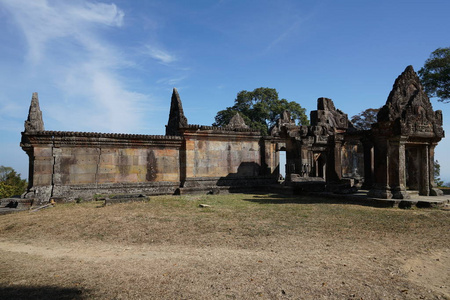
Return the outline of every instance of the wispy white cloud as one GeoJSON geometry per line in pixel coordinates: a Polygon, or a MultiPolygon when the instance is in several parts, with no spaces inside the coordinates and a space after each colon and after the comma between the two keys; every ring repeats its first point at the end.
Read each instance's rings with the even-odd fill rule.
{"type": "Polygon", "coordinates": [[[299,18],[298,19],[282,32],[274,39],[273,39],[271,43],[267,46],[266,51],[269,51],[282,42],[289,38],[293,33],[297,31],[304,20],[303,20],[299,18]]]}
{"type": "MultiPolygon", "coordinates": [[[[138,129],[143,118],[144,111],[141,105],[143,101],[149,102],[148,96],[133,91],[128,88],[120,74],[121,68],[133,65],[114,44],[110,42],[103,34],[105,30],[119,30],[124,22],[124,12],[114,4],[108,4],[84,0],[62,1],[32,0],[0,0],[0,4],[6,7],[23,32],[28,45],[27,58],[36,71],[36,76],[45,76],[51,80],[51,84],[59,88],[65,102],[58,102],[54,99],[41,99],[41,107],[49,104],[53,118],[65,124],[71,124],[72,130],[92,130],[129,132],[138,129]]],[[[163,51],[152,54],[164,62],[172,62],[174,58],[163,51]]]]}
{"type": "Polygon", "coordinates": [[[176,56],[171,54],[167,51],[157,47],[149,45],[146,45],[145,48],[144,53],[151,57],[152,58],[164,64],[168,64],[173,62],[177,60],[176,56]]]}
{"type": "Polygon", "coordinates": [[[85,2],[84,7],[78,6],[71,6],[67,7],[67,13],[68,17],[72,17],[76,20],[84,20],[90,22],[102,24],[110,26],[122,26],[123,22],[124,12],[121,10],[114,4],[95,3],[85,2]]]}
{"type": "MultiPolygon", "coordinates": [[[[94,35],[93,30],[95,26],[100,26],[120,27],[123,23],[124,13],[113,4],[93,3],[85,1],[78,1],[66,2],[56,1],[50,2],[46,0],[0,0],[9,10],[23,31],[29,46],[29,59],[34,63],[40,62],[48,44],[56,39],[67,38],[73,38],[79,40],[83,40],[82,36],[87,37],[87,41],[92,41],[89,37],[94,35]]],[[[84,46],[88,45],[84,42],[84,46]]]]}
{"type": "Polygon", "coordinates": [[[185,76],[180,76],[182,77],[172,78],[162,78],[156,81],[157,84],[163,84],[173,86],[179,83],[185,79],[187,77],[185,76]]]}

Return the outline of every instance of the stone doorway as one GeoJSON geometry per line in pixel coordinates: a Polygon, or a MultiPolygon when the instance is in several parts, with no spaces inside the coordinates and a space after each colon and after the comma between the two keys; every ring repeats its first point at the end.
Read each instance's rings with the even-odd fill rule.
{"type": "Polygon", "coordinates": [[[412,191],[417,191],[421,195],[430,195],[430,179],[429,177],[432,172],[430,169],[433,165],[429,163],[428,158],[428,147],[425,145],[407,145],[405,148],[405,167],[406,185],[406,189],[412,191]]]}
{"type": "Polygon", "coordinates": [[[314,161],[313,176],[316,177],[320,177],[326,180],[326,155],[323,153],[316,153],[313,155],[314,161]]]}
{"type": "Polygon", "coordinates": [[[420,152],[421,152],[419,147],[406,147],[405,152],[405,162],[406,184],[406,190],[420,191],[420,181],[421,165],[422,165],[420,152]]]}
{"type": "Polygon", "coordinates": [[[286,154],[286,150],[284,149],[285,150],[281,150],[278,152],[279,156],[279,176],[281,180],[285,180],[287,175],[286,173],[287,163],[286,154]]]}

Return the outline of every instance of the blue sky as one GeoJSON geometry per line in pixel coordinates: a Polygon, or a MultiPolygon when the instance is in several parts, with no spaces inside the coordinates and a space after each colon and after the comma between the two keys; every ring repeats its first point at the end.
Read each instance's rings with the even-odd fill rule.
{"type": "MultiPolygon", "coordinates": [[[[450,46],[450,1],[402,1],[396,0],[360,1],[329,1],[259,0],[186,1],[116,0],[100,1],[78,0],[0,0],[0,144],[0,165],[11,166],[27,177],[28,158],[19,145],[32,93],[38,92],[46,130],[57,130],[134,133],[141,134],[164,134],[168,116],[172,87],[178,88],[189,124],[212,125],[216,112],[232,105],[238,91],[265,87],[277,88],[280,97],[300,103],[309,112],[315,109],[317,97],[328,97],[350,117],[368,108],[384,105],[396,77],[410,64],[418,71],[435,48],[450,46]]],[[[450,144],[445,138],[436,149],[436,157],[441,165],[441,178],[450,182],[450,158],[447,154],[450,144]]],[[[434,109],[443,109],[445,130],[450,134],[450,104],[443,104],[431,99],[434,109]]]]}

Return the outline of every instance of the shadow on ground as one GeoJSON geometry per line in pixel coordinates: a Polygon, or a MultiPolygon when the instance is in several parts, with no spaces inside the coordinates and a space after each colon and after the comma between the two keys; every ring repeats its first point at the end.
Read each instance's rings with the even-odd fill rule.
{"type": "Polygon", "coordinates": [[[269,194],[271,196],[257,195],[252,198],[243,199],[246,201],[262,204],[343,204],[358,205],[376,207],[392,207],[392,203],[389,201],[374,201],[370,199],[363,197],[352,197],[346,198],[341,195],[334,197],[327,197],[311,195],[300,195],[296,196],[279,194],[269,194]]]}
{"type": "Polygon", "coordinates": [[[0,299],[6,300],[13,299],[21,300],[36,299],[44,300],[51,299],[68,299],[79,300],[84,299],[82,290],[77,288],[63,288],[52,286],[36,286],[32,287],[26,286],[19,286],[4,287],[0,285],[0,299]]]}

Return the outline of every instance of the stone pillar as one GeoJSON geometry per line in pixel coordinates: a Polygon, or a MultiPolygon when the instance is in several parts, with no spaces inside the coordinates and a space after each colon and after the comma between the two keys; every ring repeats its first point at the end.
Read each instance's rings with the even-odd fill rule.
{"type": "Polygon", "coordinates": [[[265,156],[267,167],[266,175],[270,175],[277,179],[278,180],[280,172],[279,165],[279,153],[276,144],[271,142],[268,138],[264,140],[265,150],[265,156]]]}
{"type": "Polygon", "coordinates": [[[399,137],[389,142],[389,155],[388,153],[390,163],[389,166],[389,171],[390,175],[388,181],[391,188],[393,194],[393,198],[400,199],[409,199],[410,197],[406,190],[405,149],[406,137],[399,137]]]}
{"type": "Polygon", "coordinates": [[[437,188],[437,186],[434,179],[434,159],[435,161],[434,154],[435,148],[437,144],[435,143],[431,143],[429,147],[429,170],[428,174],[429,178],[430,196],[439,196],[443,195],[443,191],[437,188]]]}
{"type": "Polygon", "coordinates": [[[419,152],[420,154],[420,160],[421,162],[419,184],[419,194],[425,196],[429,196],[430,194],[430,171],[431,173],[430,166],[429,149],[428,145],[422,146],[419,152]]]}
{"type": "Polygon", "coordinates": [[[333,141],[334,141],[330,147],[332,147],[329,151],[330,156],[327,158],[331,158],[331,162],[329,159],[327,162],[328,164],[326,178],[330,181],[339,181],[342,177],[342,154],[343,136],[341,135],[334,135],[334,137],[333,141]]]}
{"type": "Polygon", "coordinates": [[[373,144],[370,140],[365,139],[361,142],[363,143],[364,153],[364,182],[362,188],[364,189],[368,189],[372,188],[374,175],[374,157],[373,144]]]}
{"type": "Polygon", "coordinates": [[[343,140],[343,136],[341,135],[335,135],[335,141],[334,154],[335,172],[337,176],[337,179],[342,179],[342,147],[344,142],[343,140]]]}
{"type": "Polygon", "coordinates": [[[389,158],[388,153],[389,141],[384,137],[380,137],[374,141],[374,181],[371,189],[369,192],[369,196],[377,198],[390,199],[392,198],[392,195],[389,184],[389,158]]]}

